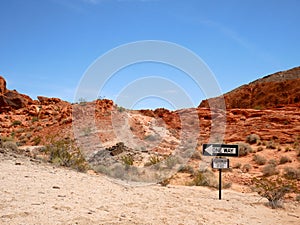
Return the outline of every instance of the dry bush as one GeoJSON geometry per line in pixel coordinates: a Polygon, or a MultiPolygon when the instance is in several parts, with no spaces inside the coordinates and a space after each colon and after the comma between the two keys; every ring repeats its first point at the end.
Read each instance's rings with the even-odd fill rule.
{"type": "Polygon", "coordinates": [[[187,173],[194,174],[194,172],[195,172],[193,167],[189,165],[181,165],[178,170],[178,172],[187,173]]]}
{"type": "Polygon", "coordinates": [[[256,164],[260,165],[264,165],[266,162],[267,161],[265,157],[264,157],[260,155],[256,154],[253,156],[253,160],[254,160],[256,164]]]}
{"type": "Polygon", "coordinates": [[[206,171],[198,171],[194,176],[194,178],[192,182],[191,181],[191,185],[200,186],[205,186],[214,187],[216,188],[218,186],[216,177],[215,176],[213,172],[209,170],[204,170],[206,171]]]}
{"type": "Polygon", "coordinates": [[[252,144],[256,144],[260,141],[260,137],[256,134],[251,134],[247,136],[246,139],[246,143],[252,144]]]}
{"type": "Polygon", "coordinates": [[[247,153],[252,153],[253,151],[252,147],[248,144],[246,143],[238,143],[239,152],[239,156],[245,156],[249,154],[247,153]]]}
{"type": "Polygon", "coordinates": [[[285,194],[296,191],[296,185],[290,182],[285,181],[280,178],[273,179],[267,178],[253,178],[252,182],[254,183],[253,190],[255,191],[261,196],[267,198],[269,206],[274,209],[282,206],[282,201],[285,195],[285,194]]]}
{"type": "Polygon", "coordinates": [[[282,156],[280,159],[279,164],[284,164],[289,162],[293,162],[292,161],[289,157],[285,156],[282,156]]]}
{"type": "Polygon", "coordinates": [[[267,143],[266,148],[269,149],[276,149],[276,144],[274,140],[271,140],[267,143]]]}
{"type": "Polygon", "coordinates": [[[278,163],[276,159],[270,159],[268,162],[268,164],[272,164],[276,166],[277,164],[278,166],[278,163]]]}
{"type": "Polygon", "coordinates": [[[263,151],[263,147],[261,146],[257,148],[257,151],[263,151]]]}
{"type": "Polygon", "coordinates": [[[269,165],[264,166],[262,170],[263,174],[263,176],[270,176],[279,174],[279,171],[277,167],[276,169],[276,165],[272,164],[267,164],[269,165]]]}
{"type": "Polygon", "coordinates": [[[18,150],[18,148],[16,142],[12,141],[6,141],[2,143],[2,147],[11,151],[17,152],[18,150]]]}
{"type": "Polygon", "coordinates": [[[284,176],[286,179],[293,180],[300,179],[300,169],[298,169],[291,167],[285,167],[284,170],[284,176]]]}
{"type": "Polygon", "coordinates": [[[236,169],[240,169],[242,166],[242,164],[240,163],[235,163],[237,164],[233,165],[233,168],[236,169]]]}
{"type": "Polygon", "coordinates": [[[242,170],[244,173],[249,172],[252,168],[253,167],[249,164],[245,164],[244,166],[243,164],[242,170]]]}
{"type": "Polygon", "coordinates": [[[61,140],[55,141],[45,146],[45,153],[49,155],[49,161],[60,166],[70,167],[76,170],[81,172],[85,172],[89,168],[88,164],[85,159],[80,150],[79,147],[76,146],[74,141],[69,139],[65,139],[61,140]]]}

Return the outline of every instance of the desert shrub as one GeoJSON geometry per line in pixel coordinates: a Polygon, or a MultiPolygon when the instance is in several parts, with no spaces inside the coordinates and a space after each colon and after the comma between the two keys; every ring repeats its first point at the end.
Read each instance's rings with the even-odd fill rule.
{"type": "Polygon", "coordinates": [[[296,197],[296,201],[300,202],[300,195],[297,195],[296,197]]]}
{"type": "Polygon", "coordinates": [[[32,116],[31,122],[33,123],[38,121],[38,117],[34,116],[33,118],[32,116]]]}
{"type": "Polygon", "coordinates": [[[276,166],[278,163],[276,159],[270,159],[268,162],[268,164],[271,164],[276,166]]]}
{"type": "Polygon", "coordinates": [[[256,134],[251,134],[247,136],[246,139],[246,143],[253,144],[255,144],[259,142],[260,141],[260,137],[256,134]]]}
{"type": "Polygon", "coordinates": [[[133,165],[134,160],[132,155],[125,155],[121,157],[122,162],[126,165],[133,165]]]}
{"type": "Polygon", "coordinates": [[[84,98],[82,97],[78,99],[78,103],[82,106],[85,106],[87,102],[88,101],[84,98]]]}
{"type": "Polygon", "coordinates": [[[249,153],[252,153],[253,151],[252,147],[248,144],[246,143],[238,143],[239,152],[239,156],[245,156],[249,153]]]}
{"type": "Polygon", "coordinates": [[[245,164],[244,166],[243,164],[242,170],[244,173],[249,172],[252,168],[253,167],[249,164],[245,164]]]}
{"type": "Polygon", "coordinates": [[[284,170],[284,177],[287,179],[292,180],[296,179],[300,179],[300,169],[296,169],[291,167],[285,167],[284,170]]]}
{"type": "Polygon", "coordinates": [[[253,181],[253,190],[255,191],[261,196],[267,199],[268,200],[268,204],[272,209],[276,208],[281,207],[281,204],[284,197],[286,193],[292,192],[296,189],[295,185],[285,181],[280,178],[273,179],[267,178],[263,177],[265,178],[253,178],[252,183],[253,181]]]}
{"type": "Polygon", "coordinates": [[[196,159],[201,160],[201,155],[199,151],[195,150],[192,155],[191,157],[192,159],[196,159]]]}
{"type": "Polygon", "coordinates": [[[266,162],[267,161],[265,157],[264,157],[260,155],[256,154],[253,156],[253,160],[254,160],[256,164],[260,165],[264,165],[266,162]]]}
{"type": "Polygon", "coordinates": [[[285,156],[282,156],[280,159],[279,164],[284,164],[289,162],[293,162],[292,161],[289,157],[285,156]]]}
{"type": "Polygon", "coordinates": [[[204,170],[206,171],[199,171],[195,174],[192,183],[191,181],[191,185],[199,186],[203,186],[216,187],[218,186],[216,178],[213,172],[208,170],[204,170]]]}
{"type": "Polygon", "coordinates": [[[117,111],[122,113],[123,112],[127,110],[123,107],[119,106],[117,107],[117,111]]]}
{"type": "Polygon", "coordinates": [[[181,165],[178,170],[178,172],[187,173],[194,174],[194,168],[192,166],[188,165],[181,165]]]}
{"type": "Polygon", "coordinates": [[[161,162],[161,160],[159,156],[157,155],[152,155],[151,157],[150,155],[149,162],[145,163],[144,167],[145,166],[149,166],[157,164],[161,162]]]}
{"type": "Polygon", "coordinates": [[[274,175],[279,174],[279,170],[275,167],[277,166],[273,164],[269,164],[265,166],[264,166],[262,170],[263,174],[263,176],[270,176],[274,175]]]}
{"type": "Polygon", "coordinates": [[[33,141],[34,145],[39,145],[41,141],[41,137],[39,136],[35,136],[37,137],[34,137],[32,141],[33,141]]]}
{"type": "Polygon", "coordinates": [[[261,146],[257,148],[257,151],[263,151],[263,147],[261,146]]]}
{"type": "Polygon", "coordinates": [[[235,163],[237,164],[233,165],[233,168],[236,169],[240,169],[242,166],[242,164],[240,163],[235,163]]]}
{"type": "Polygon", "coordinates": [[[288,146],[286,147],[285,148],[285,152],[288,152],[292,149],[288,146]]]}
{"type": "Polygon", "coordinates": [[[16,142],[12,141],[6,141],[2,143],[2,147],[9,150],[16,152],[18,149],[16,142]]]}
{"type": "Polygon", "coordinates": [[[50,162],[61,166],[70,167],[78,171],[83,172],[87,170],[88,169],[88,165],[84,157],[81,152],[79,147],[76,146],[74,140],[64,139],[62,140],[54,141],[46,146],[45,149],[45,153],[49,155],[49,160],[50,162]]]}
{"type": "Polygon", "coordinates": [[[22,122],[18,120],[16,120],[12,122],[12,126],[17,126],[22,124],[22,122]]]}
{"type": "Polygon", "coordinates": [[[266,148],[269,149],[276,149],[276,144],[274,140],[271,140],[267,143],[266,148]]]}

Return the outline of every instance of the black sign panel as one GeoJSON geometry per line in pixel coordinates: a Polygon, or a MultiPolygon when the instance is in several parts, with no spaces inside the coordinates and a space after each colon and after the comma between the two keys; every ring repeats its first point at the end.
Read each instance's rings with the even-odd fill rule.
{"type": "Polygon", "coordinates": [[[206,156],[225,156],[234,157],[238,157],[238,145],[217,144],[203,144],[203,155],[206,156]]]}

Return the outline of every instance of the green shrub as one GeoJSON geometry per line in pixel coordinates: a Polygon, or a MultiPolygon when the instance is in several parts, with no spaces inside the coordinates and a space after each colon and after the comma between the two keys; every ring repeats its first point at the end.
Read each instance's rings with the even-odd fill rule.
{"type": "Polygon", "coordinates": [[[279,178],[274,179],[266,178],[253,178],[252,183],[253,181],[253,190],[255,191],[261,196],[267,199],[268,200],[268,204],[272,209],[276,208],[281,207],[281,203],[286,193],[292,192],[296,189],[295,185],[285,181],[279,178]]]}
{"type": "Polygon", "coordinates": [[[117,111],[122,113],[123,112],[127,110],[123,107],[119,106],[117,107],[117,111]]]}
{"type": "Polygon", "coordinates": [[[279,164],[284,164],[289,162],[293,162],[292,161],[289,157],[285,156],[282,156],[280,159],[279,164]]]}
{"type": "Polygon", "coordinates": [[[12,126],[17,126],[22,124],[22,122],[18,120],[16,120],[12,122],[12,126]]]}
{"type": "Polygon", "coordinates": [[[132,155],[124,155],[124,157],[123,155],[121,159],[122,161],[125,165],[129,165],[129,166],[133,165],[134,160],[132,155]]]}
{"type": "Polygon", "coordinates": [[[38,121],[38,117],[32,117],[31,122],[33,123],[38,121]]]}
{"type": "Polygon", "coordinates": [[[253,144],[255,144],[259,142],[260,141],[260,137],[256,134],[251,134],[247,136],[246,139],[246,143],[253,144]]]}
{"type": "Polygon", "coordinates": [[[270,176],[274,175],[279,174],[279,170],[275,167],[277,166],[273,164],[269,164],[265,166],[264,166],[262,170],[263,174],[263,176],[270,176]]]}
{"type": "Polygon", "coordinates": [[[87,163],[79,148],[79,147],[76,146],[74,140],[64,139],[63,140],[55,141],[45,146],[45,153],[49,155],[49,160],[50,162],[61,166],[70,167],[78,171],[83,172],[87,170],[89,168],[87,163]]]}
{"type": "Polygon", "coordinates": [[[216,178],[213,172],[208,170],[204,170],[206,171],[199,171],[195,174],[192,183],[191,181],[191,185],[199,186],[203,186],[216,187],[218,186],[216,178]]]}
{"type": "Polygon", "coordinates": [[[34,145],[39,145],[41,141],[41,137],[39,136],[35,136],[37,137],[34,137],[32,141],[33,141],[34,145]]]}
{"type": "Polygon", "coordinates": [[[252,147],[248,144],[246,143],[238,143],[239,152],[239,156],[245,156],[249,154],[247,153],[252,153],[253,151],[252,147]]]}
{"type": "Polygon", "coordinates": [[[253,156],[253,160],[259,165],[264,165],[266,162],[267,161],[266,158],[263,157],[263,156],[256,154],[253,156]]]}

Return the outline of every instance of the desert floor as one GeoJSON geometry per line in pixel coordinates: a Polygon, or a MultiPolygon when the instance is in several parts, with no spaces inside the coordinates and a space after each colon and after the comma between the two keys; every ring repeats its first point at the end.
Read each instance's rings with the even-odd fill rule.
{"type": "Polygon", "coordinates": [[[81,173],[64,168],[58,168],[48,164],[35,162],[25,157],[16,155],[15,156],[0,154],[0,224],[14,224],[18,225],[39,224],[83,224],[170,224],[174,225],[185,224],[233,224],[237,225],[244,224],[285,224],[300,224],[300,210],[299,203],[293,202],[286,202],[283,209],[272,209],[265,206],[266,200],[254,193],[241,193],[230,190],[223,190],[223,200],[218,200],[218,191],[203,187],[173,186],[163,187],[159,185],[136,186],[130,185],[121,185],[102,175],[81,173]]]}

